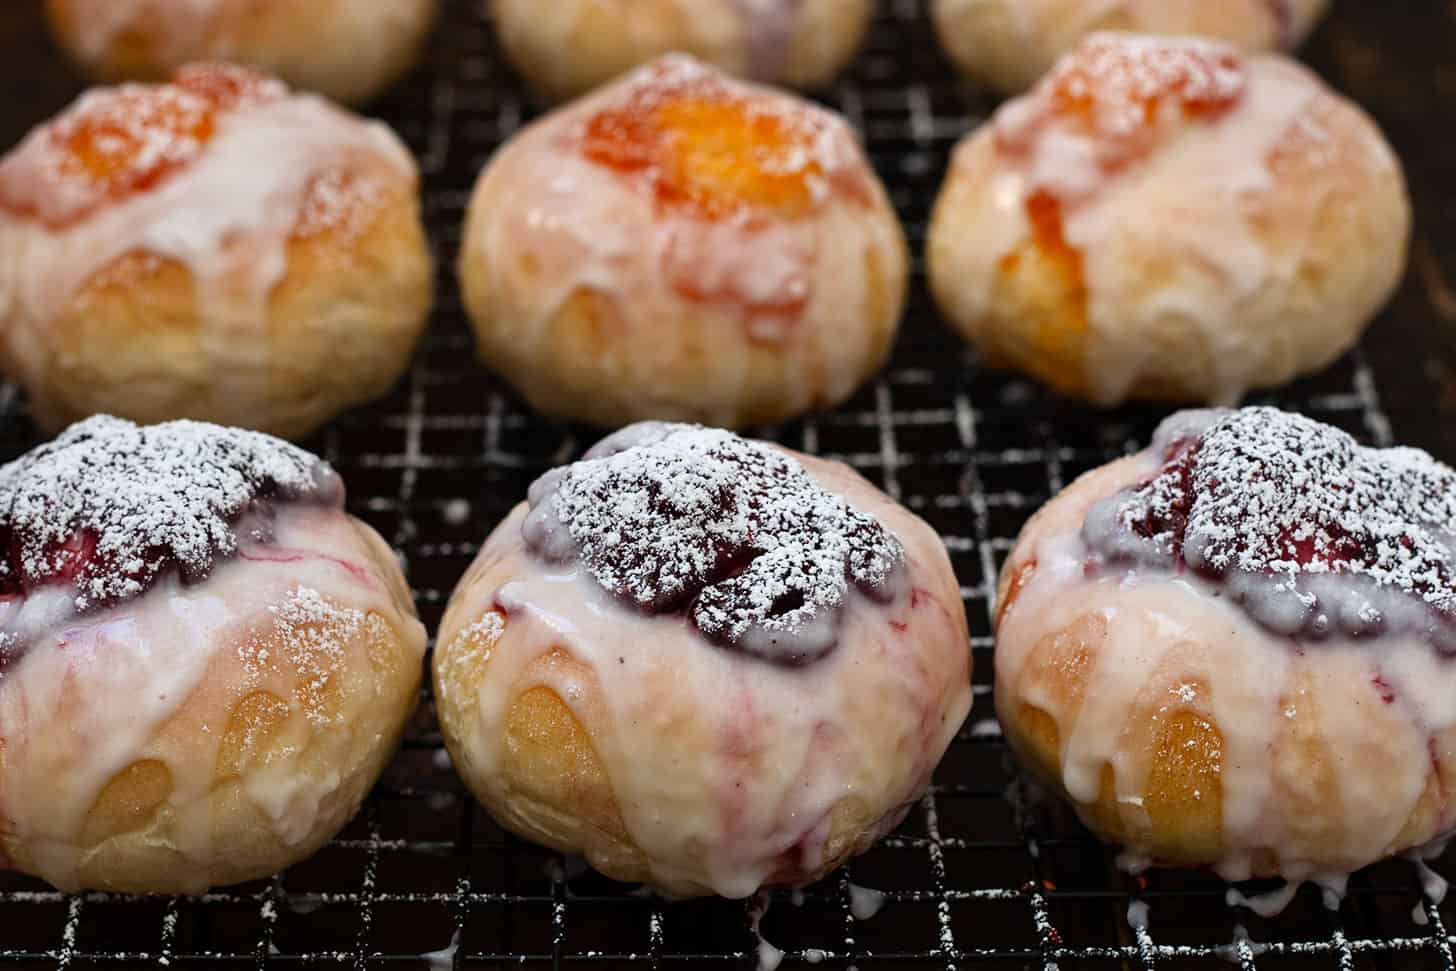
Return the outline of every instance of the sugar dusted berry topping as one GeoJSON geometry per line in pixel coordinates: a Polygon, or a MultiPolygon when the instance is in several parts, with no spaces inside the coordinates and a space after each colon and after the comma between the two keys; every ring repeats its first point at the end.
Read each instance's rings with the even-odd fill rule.
{"type": "Polygon", "coordinates": [[[261,433],[184,420],[145,427],[105,415],[72,425],[55,440],[0,468],[0,548],[7,552],[0,564],[0,594],[12,596],[63,584],[79,612],[132,599],[172,572],[185,584],[205,579],[219,560],[237,551],[240,533],[267,540],[270,502],[291,501],[342,504],[342,487],[335,473],[314,455],[261,433]]]}
{"type": "Polygon", "coordinates": [[[533,485],[523,535],[529,549],[551,563],[580,563],[602,588],[648,614],[683,612],[710,642],[786,665],[803,665],[828,653],[836,644],[839,620],[851,587],[878,601],[893,599],[904,556],[900,542],[877,522],[818,485],[798,462],[776,449],[724,431],[677,424],[645,423],[629,427],[598,444],[581,462],[549,472],[533,485]]]}
{"type": "Polygon", "coordinates": [[[1093,35],[1062,59],[1029,96],[1011,103],[997,115],[997,144],[1007,151],[1026,152],[1053,130],[1091,140],[1090,149],[1103,171],[1112,171],[1146,154],[1167,129],[1188,120],[1213,120],[1235,107],[1248,84],[1244,60],[1236,48],[1214,41],[1188,37],[1165,37],[1104,32],[1093,35]]]}
{"type": "Polygon", "coordinates": [[[1278,632],[1317,640],[1338,633],[1358,638],[1393,630],[1428,637],[1444,654],[1456,652],[1456,472],[1417,449],[1367,449],[1343,431],[1295,414],[1259,407],[1227,412],[1185,412],[1164,423],[1151,446],[1165,463],[1155,478],[1103,500],[1089,514],[1082,533],[1092,551],[1112,563],[1134,562],[1192,571],[1224,587],[1257,621],[1278,632]]]}
{"type": "Polygon", "coordinates": [[[662,58],[628,78],[619,99],[586,119],[582,135],[582,151],[590,161],[646,182],[659,206],[716,221],[763,212],[791,219],[807,214],[822,200],[841,161],[836,157],[834,132],[825,113],[787,97],[751,89],[687,57],[662,58]]]}
{"type": "Polygon", "coordinates": [[[84,219],[101,207],[153,189],[194,161],[212,140],[222,115],[283,98],[288,93],[284,85],[243,67],[201,63],[180,68],[169,83],[157,85],[130,84],[90,91],[54,121],[37,129],[0,166],[0,207],[17,214],[38,219],[58,229],[84,219]]]}

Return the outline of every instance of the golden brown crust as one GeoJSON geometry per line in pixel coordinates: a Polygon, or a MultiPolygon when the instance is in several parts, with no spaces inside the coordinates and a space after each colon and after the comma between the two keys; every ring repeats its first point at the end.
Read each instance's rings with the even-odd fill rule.
{"type": "MultiPolygon", "coordinates": [[[[652,882],[653,874],[647,858],[628,833],[606,769],[586,728],[554,690],[537,685],[515,693],[506,713],[505,757],[498,768],[501,783],[512,793],[508,804],[496,798],[494,789],[478,784],[479,774],[471,766],[465,737],[475,719],[475,700],[489,676],[489,655],[513,650],[510,619],[498,611],[499,635],[469,630],[479,618],[460,618],[447,609],[436,651],[433,678],[442,733],[468,788],[491,813],[524,837],[569,854],[586,853],[595,868],[622,882],[652,882]]],[[[850,794],[833,807],[818,874],[827,873],[867,849],[879,836],[880,816],[871,811],[863,798],[850,794]]],[[[522,683],[530,685],[536,680],[536,666],[567,668],[584,693],[577,706],[601,706],[600,689],[590,668],[573,658],[569,652],[558,647],[539,656],[523,673],[522,683]]],[[[785,850],[780,868],[783,878],[795,883],[805,882],[798,855],[785,850]]]]}
{"type": "Polygon", "coordinates": [[[42,331],[48,361],[40,374],[27,374],[16,360],[3,361],[6,371],[27,386],[35,420],[51,433],[91,414],[108,413],[146,423],[185,417],[253,428],[289,438],[304,437],[341,410],[383,394],[398,379],[425,324],[433,298],[433,270],[413,189],[397,184],[365,203],[370,209],[344,217],[344,221],[287,242],[287,272],[268,298],[265,331],[233,327],[204,316],[193,277],[181,263],[139,252],[123,255],[93,276],[42,331]]]}
{"type": "MultiPolygon", "coordinates": [[[[552,101],[565,100],[581,94],[665,53],[687,53],[740,76],[754,74],[753,55],[743,24],[744,12],[736,0],[554,0],[549,7],[532,0],[494,0],[493,8],[504,52],[532,87],[552,101]]],[[[795,24],[776,76],[761,79],[807,90],[824,86],[834,79],[858,50],[874,11],[870,0],[805,0],[794,14],[795,24]]]]}
{"type": "Polygon", "coordinates": [[[105,83],[163,80],[176,68],[191,61],[219,59],[254,66],[300,88],[316,91],[347,105],[366,102],[396,83],[415,64],[438,14],[438,0],[391,0],[387,5],[364,0],[225,0],[210,23],[180,25],[170,18],[165,4],[150,4],[145,0],[47,0],[46,9],[53,36],[75,63],[94,80],[105,83]],[[112,35],[98,32],[98,23],[106,23],[121,5],[130,5],[137,11],[112,35]]]}

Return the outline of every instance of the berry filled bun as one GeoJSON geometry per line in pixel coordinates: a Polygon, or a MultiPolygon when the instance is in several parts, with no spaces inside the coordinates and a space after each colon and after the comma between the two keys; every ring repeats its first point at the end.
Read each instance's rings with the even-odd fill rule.
{"type": "Polygon", "coordinates": [[[392,753],[416,698],[425,639],[396,558],[376,533],[343,511],[343,487],[333,470],[310,454],[262,434],[185,421],[146,427],[99,415],[0,469],[0,718],[0,864],[40,877],[69,892],[87,888],[143,893],[191,893],[272,874],[314,852],[349,821],[392,753]]]}
{"type": "Polygon", "coordinates": [[[1064,393],[1111,405],[1130,397],[1220,403],[1322,369],[1353,344],[1400,280],[1412,221],[1401,167],[1372,120],[1298,64],[1277,55],[1244,56],[1225,44],[1195,39],[1098,33],[1064,58],[1031,94],[1004,104],[992,121],[958,146],[934,212],[926,246],[930,284],[947,319],[993,363],[1028,371],[1064,393]]]}
{"type": "Polygon", "coordinates": [[[967,75],[1007,95],[1025,90],[1048,71],[1059,57],[1096,31],[1119,30],[1162,35],[1198,35],[1218,39],[1250,51],[1294,51],[1324,15],[1330,0],[931,0],[930,12],[941,43],[955,65],[967,75]]]}
{"type": "Polygon", "coordinates": [[[543,413],[612,426],[646,418],[693,420],[731,426],[774,422],[846,399],[884,361],[896,330],[908,273],[904,240],[883,189],[844,120],[797,97],[736,81],[687,57],[672,55],[544,118],[507,143],[481,175],[470,205],[458,270],[482,357],[543,413]]]}
{"type": "Polygon", "coordinates": [[[97,89],[30,135],[0,162],[0,364],[29,391],[34,417],[49,431],[94,413],[113,413],[141,422],[194,418],[255,428],[288,437],[304,436],[345,408],[384,393],[403,371],[432,303],[433,274],[420,217],[416,166],[393,133],[245,69],[199,64],[181,69],[169,84],[97,89]]]}
{"type": "Polygon", "coordinates": [[[753,80],[799,88],[817,88],[829,84],[859,49],[873,13],[873,0],[550,0],[494,0],[492,7],[504,52],[533,87],[554,100],[574,97],[664,54],[679,52],[698,57],[730,73],[753,80]]]}
{"type": "Polygon", "coordinates": [[[548,472],[495,531],[452,596],[437,640],[434,673],[440,723],[454,763],[473,792],[501,823],[521,835],[585,859],[616,880],[644,882],[671,895],[747,896],[763,886],[807,884],[865,849],[895,826],[920,794],[970,706],[968,640],[959,588],[940,540],[928,526],[843,466],[696,426],[644,422],[599,442],[580,462],[548,472]]]}
{"type": "Polygon", "coordinates": [[[46,10],[55,41],[89,77],[104,83],[162,80],[179,67],[192,61],[219,60],[249,65],[276,75],[292,85],[317,92],[347,104],[360,104],[387,89],[413,66],[435,20],[439,0],[111,0],[46,0],[46,10]]]}
{"type": "Polygon", "coordinates": [[[1456,762],[1456,473],[1417,449],[1366,449],[1335,428],[1270,408],[1182,412],[1162,424],[1148,450],[1086,474],[1048,504],[1025,528],[1002,571],[996,633],[996,706],[1008,741],[1030,768],[1069,798],[1088,827],[1126,849],[1133,865],[1210,866],[1230,881],[1262,876],[1317,881],[1340,892],[1350,871],[1456,832],[1456,806],[1447,784],[1456,762]]]}

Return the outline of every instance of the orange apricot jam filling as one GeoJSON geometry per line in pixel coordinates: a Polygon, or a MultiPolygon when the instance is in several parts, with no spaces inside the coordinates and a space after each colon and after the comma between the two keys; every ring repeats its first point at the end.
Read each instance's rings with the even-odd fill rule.
{"type": "Polygon", "coordinates": [[[1082,252],[1067,241],[1064,228],[1063,205],[1056,195],[1044,189],[1033,192],[1025,203],[1026,213],[1031,232],[1031,243],[1059,276],[1065,297],[1063,303],[1064,313],[1051,318],[1035,321],[1033,339],[1041,354],[1050,359],[1079,358],[1088,327],[1088,293],[1082,252]]]}
{"type": "Polygon", "coordinates": [[[1101,169],[1112,172],[1147,155],[1172,128],[1189,121],[1215,121],[1238,105],[1248,81],[1244,60],[1236,49],[1216,42],[1190,38],[1169,38],[1098,34],[1064,57],[1030,97],[1031,111],[1012,126],[997,125],[998,145],[1013,152],[1030,152],[1045,129],[1054,125],[1094,140],[1101,169]]]}
{"type": "Polygon", "coordinates": [[[56,230],[76,223],[103,207],[151,190],[198,158],[215,133],[222,114],[284,97],[286,87],[246,68],[201,63],[180,68],[169,83],[157,85],[129,85],[95,90],[33,136],[0,167],[0,208],[22,217],[37,218],[56,230]]]}
{"type": "Polygon", "coordinates": [[[810,113],[740,89],[709,73],[683,73],[668,65],[651,74],[625,100],[592,116],[586,123],[582,151],[591,162],[645,180],[659,206],[716,221],[760,213],[786,219],[801,218],[815,209],[827,184],[819,147],[824,125],[810,113]]]}

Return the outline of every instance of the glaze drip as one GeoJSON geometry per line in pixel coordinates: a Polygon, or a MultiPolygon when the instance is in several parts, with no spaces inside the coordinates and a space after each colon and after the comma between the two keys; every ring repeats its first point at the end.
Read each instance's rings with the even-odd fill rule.
{"type": "MultiPolygon", "coordinates": [[[[82,613],[136,598],[168,574],[176,573],[184,584],[206,579],[218,561],[237,551],[240,533],[265,541],[271,532],[271,503],[294,501],[342,506],[343,487],[333,470],[310,453],[261,433],[183,420],[145,427],[108,416],[97,416],[74,425],[53,440],[0,469],[0,548],[9,552],[0,565],[0,596],[23,596],[44,587],[67,584],[63,609],[82,613]]],[[[0,655],[0,662],[17,651],[17,635],[7,634],[9,649],[0,655]]]]}
{"type": "Polygon", "coordinates": [[[601,587],[650,615],[685,612],[708,641],[780,664],[803,665],[826,655],[836,646],[840,616],[851,586],[877,602],[892,599],[905,557],[899,541],[877,522],[814,483],[800,464],[774,448],[719,430],[668,423],[641,423],[608,437],[587,453],[583,461],[548,473],[532,486],[522,534],[528,549],[550,563],[580,562],[601,587]]]}
{"type": "Polygon", "coordinates": [[[1456,654],[1456,554],[1456,472],[1415,448],[1365,448],[1339,429],[1269,407],[1183,413],[1163,423],[1152,446],[1165,464],[1155,478],[1107,498],[1091,509],[1081,532],[1090,550],[1110,564],[1131,562],[1193,572],[1228,589],[1230,596],[1258,622],[1278,633],[1318,640],[1338,634],[1362,639],[1394,630],[1423,636],[1445,656],[1456,654]]]}

